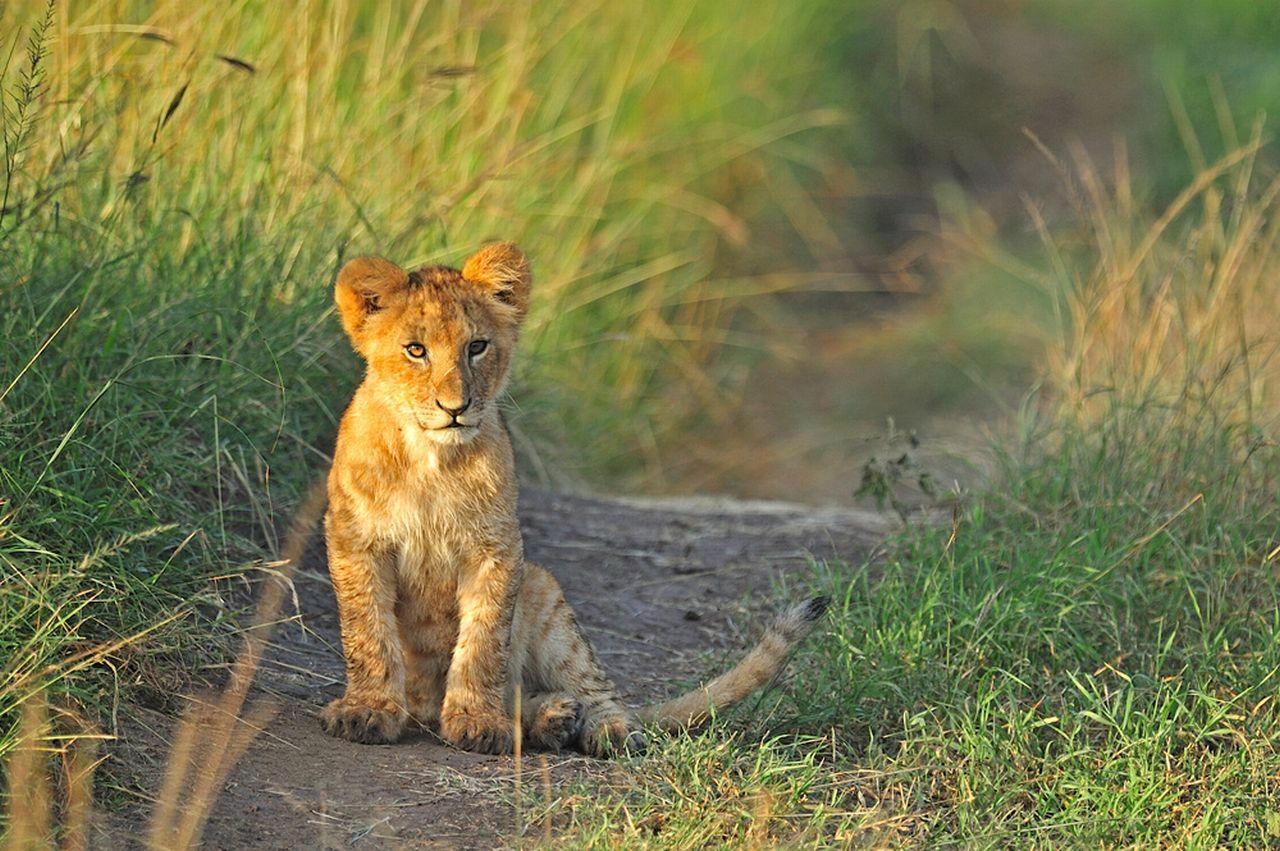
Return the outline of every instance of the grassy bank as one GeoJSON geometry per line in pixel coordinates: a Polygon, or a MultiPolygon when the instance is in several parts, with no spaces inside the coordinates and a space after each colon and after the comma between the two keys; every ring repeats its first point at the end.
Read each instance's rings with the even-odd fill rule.
{"type": "Polygon", "coordinates": [[[824,565],[816,581],[837,600],[831,631],[802,650],[788,700],[634,763],[633,781],[612,787],[597,804],[587,796],[564,799],[559,813],[588,844],[606,838],[659,847],[763,844],[865,845],[1262,847],[1280,836],[1274,802],[1280,751],[1275,695],[1280,673],[1280,605],[1275,582],[1280,550],[1280,367],[1270,306],[1277,302],[1277,182],[1255,174],[1251,156],[1202,176],[1163,216],[1146,219],[1125,205],[1129,192],[1086,173],[1081,180],[1098,189],[1075,236],[1058,233],[1043,277],[1060,291],[1065,331],[1019,439],[1004,447],[996,479],[944,525],[911,529],[892,543],[884,560],[861,568],[824,565]]]}

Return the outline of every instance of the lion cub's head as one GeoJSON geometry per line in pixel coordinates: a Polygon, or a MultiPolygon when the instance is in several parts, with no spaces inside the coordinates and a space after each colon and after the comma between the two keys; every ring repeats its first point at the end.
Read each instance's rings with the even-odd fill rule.
{"type": "Polygon", "coordinates": [[[369,376],[388,403],[439,443],[457,444],[471,440],[503,391],[520,327],[528,307],[532,273],[525,255],[511,243],[489,244],[469,259],[461,271],[446,267],[423,267],[410,273],[390,261],[375,257],[356,258],[345,265],[337,279],[335,298],[344,327],[354,347],[368,364],[369,376]]]}

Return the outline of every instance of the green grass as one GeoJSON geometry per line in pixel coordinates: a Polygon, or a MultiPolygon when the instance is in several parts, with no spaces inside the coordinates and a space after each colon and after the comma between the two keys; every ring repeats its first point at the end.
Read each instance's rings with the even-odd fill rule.
{"type": "MultiPolygon", "coordinates": [[[[876,847],[901,844],[994,847],[1261,847],[1280,838],[1274,786],[1280,767],[1280,713],[1274,699],[1280,676],[1280,608],[1275,579],[1280,506],[1274,487],[1242,503],[1237,475],[1219,468],[1186,469],[1188,491],[1152,498],[1150,458],[1126,455],[1070,429],[1039,437],[1028,459],[1007,458],[992,490],[974,500],[954,524],[914,529],[893,542],[885,560],[858,567],[825,565],[816,582],[836,600],[830,632],[813,639],[799,652],[787,698],[773,711],[725,720],[707,733],[658,746],[657,755],[632,762],[628,780],[559,799],[566,830],[585,846],[614,842],[664,848],[763,844],[876,847]]],[[[1273,487],[1279,466],[1273,447],[1266,463],[1273,487]]],[[[1199,446],[1208,462],[1225,446],[1199,446]]]]}
{"type": "Polygon", "coordinates": [[[832,580],[842,599],[836,639],[802,693],[820,696],[803,708],[810,717],[846,729],[863,770],[884,771],[887,805],[911,814],[905,825],[932,841],[1066,843],[1257,845],[1272,826],[1270,784],[1280,764],[1273,697],[1279,663],[1274,563],[1267,563],[1280,505],[1257,505],[1253,516],[1241,517],[1234,493],[1219,488],[1184,510],[1141,499],[1141,480],[1116,492],[1114,453],[1080,445],[1032,467],[1003,474],[1004,493],[986,496],[953,530],[939,529],[905,540],[877,579],[832,580]]]}
{"type": "Polygon", "coordinates": [[[55,235],[32,239],[32,264],[8,291],[0,326],[7,390],[0,415],[0,490],[4,495],[0,533],[0,655],[6,660],[0,706],[7,710],[33,692],[55,684],[88,708],[113,699],[111,683],[63,679],[69,657],[123,639],[173,616],[179,619],[109,655],[118,682],[142,676],[148,657],[163,656],[174,662],[205,643],[204,631],[234,614],[244,597],[232,580],[276,549],[276,524],[288,514],[300,484],[324,464],[315,446],[334,421],[309,395],[308,387],[340,381],[314,318],[270,310],[266,288],[236,280],[229,269],[219,290],[186,291],[166,282],[208,272],[195,260],[167,266],[146,255],[69,256],[55,235]]]}
{"type": "Polygon", "coordinates": [[[830,631],[801,649],[786,696],[634,761],[627,781],[561,801],[566,820],[585,844],[610,842],[656,847],[776,844],[829,846],[1260,847],[1280,842],[1280,815],[1274,791],[1280,767],[1280,592],[1280,405],[1276,333],[1265,306],[1276,302],[1276,181],[1250,187],[1254,159],[1204,174],[1166,215],[1148,219],[1122,207],[1129,191],[1099,188],[1081,232],[1059,234],[1044,279],[1062,293],[1063,332],[1041,391],[1018,420],[1022,430],[1002,438],[992,481],[958,509],[951,523],[920,523],[890,541],[884,557],[867,565],[820,565],[814,585],[836,601],[830,631]]]}

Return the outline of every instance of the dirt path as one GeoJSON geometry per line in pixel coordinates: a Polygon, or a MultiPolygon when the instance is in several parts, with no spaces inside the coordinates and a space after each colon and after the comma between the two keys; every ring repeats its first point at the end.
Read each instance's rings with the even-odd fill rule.
{"type": "MultiPolygon", "coordinates": [[[[526,489],[520,505],[528,558],[554,571],[607,667],[628,698],[641,701],[664,695],[670,672],[687,681],[724,667],[758,632],[762,612],[772,607],[773,583],[807,577],[807,558],[840,558],[857,564],[892,526],[884,516],[852,509],[816,509],[784,504],[703,499],[595,500],[526,489]]],[[[459,752],[422,733],[392,746],[361,746],[323,736],[315,719],[317,707],[341,693],[343,672],[335,606],[320,552],[310,554],[296,583],[304,630],[292,622],[279,630],[259,677],[260,689],[277,697],[283,707],[230,776],[204,834],[209,848],[450,847],[493,848],[512,836],[514,822],[511,806],[498,804],[513,782],[514,760],[459,752]]],[[[156,772],[163,763],[169,719],[154,717],[151,724],[136,724],[128,748],[156,772]]],[[[608,771],[608,765],[572,754],[548,758],[555,784],[585,772],[608,771]]],[[[146,813],[112,819],[104,845],[127,846],[146,813]]],[[[526,773],[536,766],[536,757],[525,761],[526,773]]]]}

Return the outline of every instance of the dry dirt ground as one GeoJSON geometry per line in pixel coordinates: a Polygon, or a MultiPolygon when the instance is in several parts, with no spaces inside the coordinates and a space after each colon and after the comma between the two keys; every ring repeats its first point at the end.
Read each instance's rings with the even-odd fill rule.
{"type": "MultiPolygon", "coordinates": [[[[525,489],[520,509],[528,558],[554,571],[603,661],[628,699],[643,702],[669,693],[673,680],[687,684],[728,665],[757,635],[781,588],[809,576],[809,559],[839,559],[858,566],[892,527],[891,519],[871,511],[711,499],[589,499],[525,489]]],[[[315,716],[319,707],[341,693],[343,673],[336,611],[321,552],[313,548],[296,581],[300,621],[280,626],[257,679],[257,697],[275,696],[281,707],[224,784],[204,835],[205,848],[449,847],[490,848],[511,844],[516,834],[511,792],[516,767],[513,758],[481,756],[451,749],[424,732],[392,746],[365,746],[322,735],[315,716]]],[[[175,722],[164,714],[139,710],[125,728],[124,748],[143,782],[156,789],[175,722]]],[[[144,833],[145,805],[99,820],[98,846],[131,848],[144,833]]],[[[557,788],[583,774],[609,772],[608,765],[572,753],[548,757],[549,775],[557,788]]],[[[541,784],[541,762],[528,754],[522,764],[525,781],[541,784]]]]}

